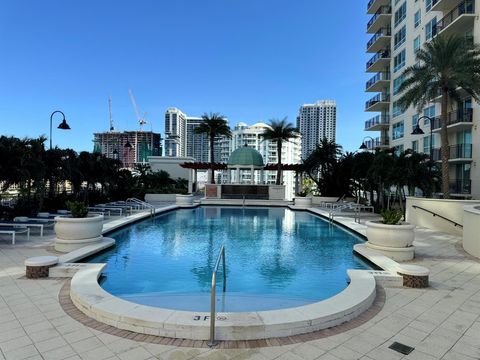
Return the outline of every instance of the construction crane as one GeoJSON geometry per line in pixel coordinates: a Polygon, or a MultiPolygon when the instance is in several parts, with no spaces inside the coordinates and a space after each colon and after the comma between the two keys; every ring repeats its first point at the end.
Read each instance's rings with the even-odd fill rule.
{"type": "Polygon", "coordinates": [[[141,117],[133,94],[133,93],[131,89],[129,89],[129,93],[132,104],[134,108],[140,128],[140,131],[143,131],[143,125],[145,125],[147,123],[146,118],[146,114],[145,112],[143,117],[141,117]]]}
{"type": "Polygon", "coordinates": [[[109,112],[110,130],[111,132],[115,131],[113,120],[112,113],[112,100],[110,95],[108,99],[109,108],[109,112]]]}

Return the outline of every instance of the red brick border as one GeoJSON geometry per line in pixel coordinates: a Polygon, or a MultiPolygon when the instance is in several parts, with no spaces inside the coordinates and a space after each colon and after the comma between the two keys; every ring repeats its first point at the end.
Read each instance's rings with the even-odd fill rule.
{"type": "MultiPolygon", "coordinates": [[[[355,328],[365,323],[371,319],[382,309],[385,302],[385,290],[381,287],[377,285],[375,301],[369,309],[354,319],[348,322],[334,327],[305,334],[291,336],[287,337],[240,341],[220,341],[216,347],[218,349],[245,348],[252,348],[287,345],[315,340],[342,333],[355,328]]],[[[71,300],[70,295],[70,279],[62,287],[59,293],[59,301],[62,308],[69,316],[86,326],[111,335],[142,342],[183,347],[208,348],[207,341],[170,338],[143,334],[117,328],[100,322],[87,316],[76,307],[71,300]]]]}

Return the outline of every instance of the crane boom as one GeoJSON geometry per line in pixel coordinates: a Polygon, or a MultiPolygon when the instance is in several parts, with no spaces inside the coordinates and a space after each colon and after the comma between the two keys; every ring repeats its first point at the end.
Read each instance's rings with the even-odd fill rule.
{"type": "Polygon", "coordinates": [[[145,125],[147,123],[144,115],[143,119],[140,115],[133,93],[131,89],[129,89],[129,93],[132,104],[137,117],[138,122],[140,126],[140,131],[143,131],[143,125],[145,125]]]}

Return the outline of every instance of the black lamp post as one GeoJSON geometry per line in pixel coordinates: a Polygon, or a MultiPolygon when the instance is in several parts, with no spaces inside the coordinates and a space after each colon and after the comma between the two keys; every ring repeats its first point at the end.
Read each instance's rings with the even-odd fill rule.
{"type": "Polygon", "coordinates": [[[114,149],[112,153],[113,154],[113,158],[115,159],[119,159],[118,158],[119,153],[117,149],[114,149]]]}
{"type": "Polygon", "coordinates": [[[369,138],[370,139],[371,139],[373,145],[375,142],[375,141],[372,137],[368,136],[367,136],[363,138],[362,143],[359,148],[361,150],[368,150],[368,146],[365,143],[365,139],[369,138]]]}
{"type": "MultiPolygon", "coordinates": [[[[428,119],[430,123],[430,141],[429,152],[430,162],[434,161],[433,160],[433,141],[432,143],[433,137],[433,121],[435,120],[427,116],[421,116],[421,117],[417,119],[417,123],[413,131],[412,131],[411,135],[425,135],[424,131],[420,128],[420,120],[424,119],[428,119]]],[[[431,169],[431,164],[430,167],[431,169]]]]}
{"type": "Polygon", "coordinates": [[[59,124],[57,128],[60,129],[65,130],[69,130],[71,129],[67,122],[66,121],[65,114],[61,111],[57,110],[52,113],[50,117],[50,149],[52,149],[52,125],[53,115],[56,113],[61,113],[63,117],[63,119],[61,123],[59,124]]]}

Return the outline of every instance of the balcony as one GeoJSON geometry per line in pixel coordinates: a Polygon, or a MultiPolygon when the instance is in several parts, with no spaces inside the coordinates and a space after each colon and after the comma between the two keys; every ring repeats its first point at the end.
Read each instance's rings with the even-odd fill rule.
{"type": "Polygon", "coordinates": [[[366,71],[369,72],[379,72],[389,67],[391,59],[391,54],[390,50],[386,49],[383,49],[375,54],[366,64],[366,71]]]}
{"type": "Polygon", "coordinates": [[[390,72],[379,72],[366,82],[365,92],[380,92],[386,88],[389,88],[390,84],[390,81],[391,77],[390,72]]]}
{"type": "Polygon", "coordinates": [[[381,6],[388,6],[391,4],[391,0],[370,0],[367,5],[367,14],[375,14],[381,6]]]}
{"type": "Polygon", "coordinates": [[[383,138],[378,137],[372,140],[375,140],[373,141],[370,139],[365,140],[364,143],[367,147],[368,150],[374,150],[380,148],[388,148],[390,145],[389,139],[387,138],[381,139],[383,138]]]}
{"type": "Polygon", "coordinates": [[[367,45],[367,52],[372,53],[376,53],[380,51],[385,48],[390,47],[391,39],[391,28],[389,27],[385,27],[378,30],[372,37],[368,42],[367,45]]]}
{"type": "Polygon", "coordinates": [[[366,102],[366,107],[365,111],[373,112],[377,112],[384,111],[388,110],[390,105],[390,95],[381,93],[382,94],[378,94],[366,102]]]}
{"type": "Polygon", "coordinates": [[[434,11],[441,11],[445,13],[446,12],[450,11],[454,8],[458,6],[463,0],[433,0],[432,2],[432,6],[431,10],[434,11]]]}
{"type": "Polygon", "coordinates": [[[469,179],[456,179],[454,180],[450,180],[449,189],[450,187],[450,193],[453,194],[471,194],[471,180],[469,179]]]}
{"type": "Polygon", "coordinates": [[[469,30],[473,28],[474,21],[476,16],[475,11],[474,0],[464,0],[455,8],[446,15],[437,23],[436,28],[436,33],[445,35],[449,36],[450,35],[464,33],[469,30]]]}
{"type": "MultiPolygon", "coordinates": [[[[457,131],[466,130],[471,128],[473,124],[473,109],[461,109],[463,110],[449,112],[447,118],[447,125],[448,129],[453,128],[457,131]]],[[[433,118],[432,127],[432,132],[440,132],[441,128],[441,121],[440,117],[433,118]]]]}
{"type": "Polygon", "coordinates": [[[379,131],[383,129],[384,128],[388,128],[390,123],[390,116],[388,115],[378,115],[365,122],[365,131],[379,131]]]}
{"type": "Polygon", "coordinates": [[[372,17],[367,24],[367,33],[375,33],[380,29],[389,25],[390,25],[392,13],[392,9],[391,6],[381,6],[377,11],[372,17]]]}
{"type": "MultiPolygon", "coordinates": [[[[457,163],[470,162],[472,161],[472,144],[458,144],[449,146],[449,162],[457,163]]],[[[441,148],[436,148],[432,150],[433,160],[435,161],[441,161],[441,148]]]]}

